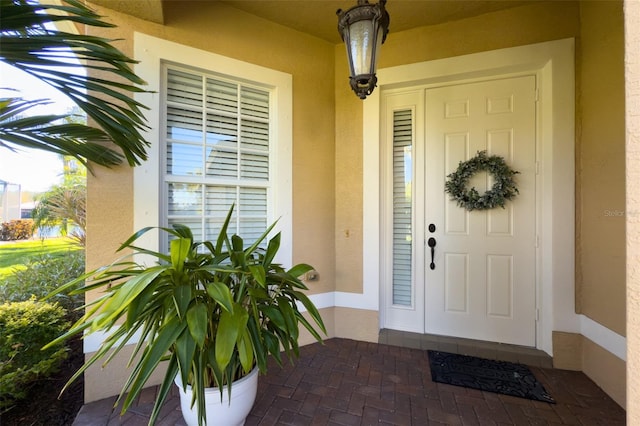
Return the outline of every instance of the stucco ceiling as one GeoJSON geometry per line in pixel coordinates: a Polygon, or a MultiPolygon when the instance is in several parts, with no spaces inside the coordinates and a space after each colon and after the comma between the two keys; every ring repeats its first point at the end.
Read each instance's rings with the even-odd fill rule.
{"type": "MultiPolygon", "coordinates": [[[[346,10],[355,5],[357,1],[331,0],[307,0],[303,1],[269,0],[258,1],[238,0],[224,0],[227,4],[247,12],[315,36],[331,42],[337,43],[341,41],[337,29],[337,20],[336,11],[341,8],[346,10]]],[[[395,32],[426,25],[431,25],[478,15],[492,11],[518,6],[523,2],[512,0],[487,1],[483,0],[462,1],[458,0],[389,0],[386,5],[390,18],[390,31],[395,32]]]]}
{"type": "MultiPolygon", "coordinates": [[[[199,0],[203,1],[218,1],[246,12],[274,22],[317,37],[333,43],[340,43],[340,37],[336,28],[337,23],[336,10],[341,9],[348,9],[356,4],[356,0],[199,0]]],[[[390,32],[396,32],[427,25],[432,25],[479,15],[485,13],[506,9],[541,0],[388,0],[386,7],[391,17],[390,32]]],[[[186,2],[190,0],[88,0],[91,2],[147,20],[160,23],[164,20],[163,5],[172,2],[186,2]]],[[[370,0],[373,4],[377,0],[370,0]]],[[[192,5],[197,5],[197,0],[192,5]]]]}

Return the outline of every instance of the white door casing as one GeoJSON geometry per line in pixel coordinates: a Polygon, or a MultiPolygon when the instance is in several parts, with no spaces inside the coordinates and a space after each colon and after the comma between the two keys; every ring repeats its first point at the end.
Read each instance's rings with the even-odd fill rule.
{"type": "Polygon", "coordinates": [[[538,227],[538,239],[536,272],[539,319],[537,324],[536,347],[552,354],[552,330],[575,332],[580,331],[580,317],[575,314],[574,289],[574,169],[574,39],[566,39],[382,69],[378,70],[379,86],[363,104],[363,259],[363,294],[358,297],[353,296],[343,301],[338,293],[335,297],[336,306],[369,306],[374,303],[379,306],[381,328],[386,322],[384,280],[388,272],[383,249],[389,244],[384,229],[385,220],[381,188],[384,180],[382,165],[381,129],[383,109],[380,95],[384,89],[396,89],[421,85],[441,86],[445,83],[485,80],[494,76],[535,75],[538,82],[537,127],[539,172],[536,187],[538,227]]]}

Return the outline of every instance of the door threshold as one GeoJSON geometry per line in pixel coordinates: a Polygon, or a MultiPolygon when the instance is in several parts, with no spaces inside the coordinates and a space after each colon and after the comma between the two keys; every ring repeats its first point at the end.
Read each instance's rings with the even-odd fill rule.
{"type": "Polygon", "coordinates": [[[462,338],[408,332],[386,329],[380,329],[378,343],[415,349],[428,350],[433,350],[480,357],[489,359],[512,362],[543,368],[553,368],[553,358],[543,351],[530,347],[462,338]]]}

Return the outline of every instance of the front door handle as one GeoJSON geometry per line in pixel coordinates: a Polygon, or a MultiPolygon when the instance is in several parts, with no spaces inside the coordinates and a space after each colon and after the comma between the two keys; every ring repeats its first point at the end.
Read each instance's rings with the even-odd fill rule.
{"type": "Polygon", "coordinates": [[[437,243],[435,238],[431,237],[428,240],[428,246],[430,247],[431,251],[431,258],[430,269],[433,270],[435,269],[434,257],[435,255],[435,247],[437,243]]]}

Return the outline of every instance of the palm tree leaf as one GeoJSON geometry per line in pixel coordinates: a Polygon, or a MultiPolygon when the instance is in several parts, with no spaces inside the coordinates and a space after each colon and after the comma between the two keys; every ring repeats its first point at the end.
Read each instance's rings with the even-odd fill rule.
{"type": "Polygon", "coordinates": [[[0,146],[15,151],[17,147],[32,148],[44,150],[62,155],[72,156],[84,165],[88,166],[87,159],[101,165],[108,166],[119,164],[122,160],[122,156],[115,151],[108,149],[102,142],[109,141],[109,136],[100,129],[90,127],[77,123],[63,123],[59,121],[70,115],[41,115],[28,117],[20,115],[30,108],[49,104],[42,100],[29,101],[18,98],[9,99],[4,97],[0,102],[0,146]]]}
{"type": "Polygon", "coordinates": [[[103,21],[91,24],[99,16],[89,9],[78,12],[78,2],[74,0],[68,0],[69,5],[62,4],[56,5],[57,4],[42,6],[47,9],[56,10],[63,13],[59,15],[52,14],[33,17],[31,13],[31,8],[23,2],[16,2],[12,0],[1,0],[0,5],[4,6],[13,3],[14,7],[3,10],[3,19],[8,20],[2,24],[2,29],[11,28],[12,22],[15,26],[14,29],[19,30],[23,29],[27,23],[37,22],[39,17],[41,24],[51,21],[58,21],[65,20],[83,24],[105,27],[114,27],[114,25],[103,21]],[[66,17],[64,14],[70,14],[66,17]]]}
{"type": "MultiPolygon", "coordinates": [[[[77,0],[68,0],[66,5],[41,5],[23,0],[0,0],[0,33],[2,40],[0,47],[0,60],[25,72],[32,75],[70,97],[97,125],[102,131],[99,138],[111,141],[122,150],[122,155],[104,146],[95,145],[73,156],[86,163],[88,159],[106,167],[121,163],[124,157],[131,166],[139,164],[147,158],[146,150],[150,144],[144,139],[143,132],[148,128],[142,111],[147,108],[127,94],[145,92],[139,85],[146,84],[133,71],[131,67],[136,62],[111,45],[113,40],[89,35],[69,33],[49,28],[48,23],[65,21],[97,27],[114,27],[77,0]],[[75,69],[83,66],[98,71],[106,78],[78,74],[75,69]],[[85,93],[86,89],[95,95],[85,93]]],[[[28,138],[20,138],[14,135],[10,143],[60,153],[61,147],[49,140],[41,144],[35,143],[28,138]]],[[[79,150],[79,146],[88,142],[78,139],[76,144],[67,144],[66,149],[79,150]]],[[[0,133],[1,146],[6,146],[4,135],[0,133]]]]}

